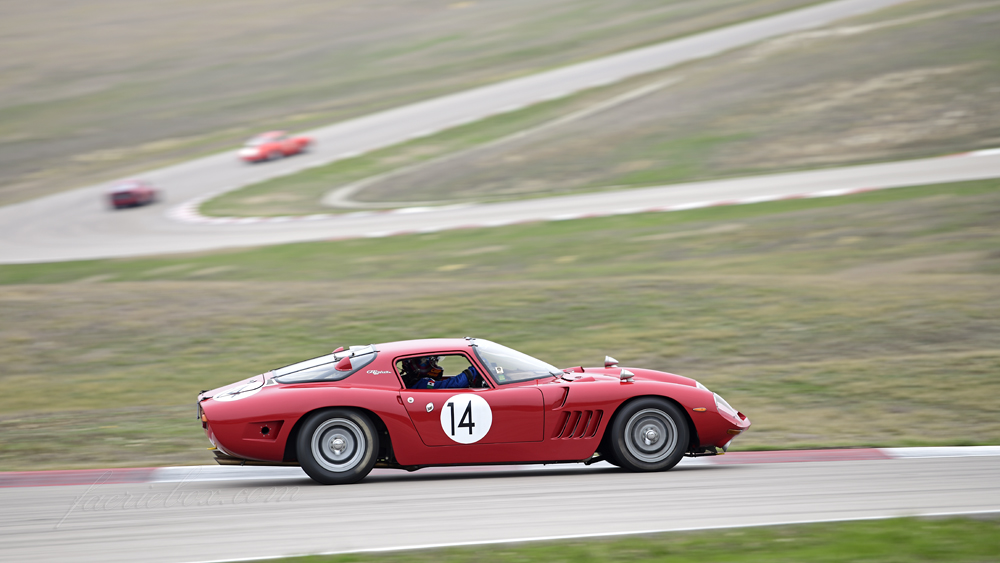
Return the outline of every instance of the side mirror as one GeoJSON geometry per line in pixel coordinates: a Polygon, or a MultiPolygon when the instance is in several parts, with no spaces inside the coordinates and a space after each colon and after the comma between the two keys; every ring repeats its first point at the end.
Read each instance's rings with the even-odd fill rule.
{"type": "Polygon", "coordinates": [[[618,360],[617,360],[610,356],[606,356],[604,362],[605,369],[606,368],[610,368],[619,366],[618,365],[618,360]]]}

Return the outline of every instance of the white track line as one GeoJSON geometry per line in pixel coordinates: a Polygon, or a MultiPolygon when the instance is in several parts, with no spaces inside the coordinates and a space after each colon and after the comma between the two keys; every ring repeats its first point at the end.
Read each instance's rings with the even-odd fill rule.
{"type": "Polygon", "coordinates": [[[967,446],[965,447],[920,447],[898,448],[883,448],[882,452],[895,459],[934,458],[966,457],[983,456],[1000,456],[1000,446],[967,446]]]}

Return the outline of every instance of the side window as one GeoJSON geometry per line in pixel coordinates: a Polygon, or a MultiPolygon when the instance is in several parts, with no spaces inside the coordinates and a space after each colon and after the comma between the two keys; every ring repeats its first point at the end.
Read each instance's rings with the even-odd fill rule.
{"type": "Polygon", "coordinates": [[[421,388],[448,389],[467,388],[472,386],[476,378],[469,377],[468,370],[472,365],[468,358],[461,354],[451,354],[434,356],[418,356],[399,359],[395,363],[396,372],[400,375],[404,388],[417,388],[419,382],[421,388]]]}
{"type": "Polygon", "coordinates": [[[452,377],[461,373],[465,370],[470,367],[470,363],[466,357],[461,355],[451,355],[447,356],[441,356],[438,363],[443,369],[443,377],[452,377]]]}

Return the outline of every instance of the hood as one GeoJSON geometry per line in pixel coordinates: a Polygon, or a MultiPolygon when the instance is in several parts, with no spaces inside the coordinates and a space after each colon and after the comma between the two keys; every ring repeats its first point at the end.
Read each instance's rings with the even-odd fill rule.
{"type": "Polygon", "coordinates": [[[597,376],[609,376],[619,379],[622,369],[626,369],[632,373],[635,379],[658,381],[695,387],[697,386],[696,380],[690,378],[670,373],[641,368],[623,367],[574,367],[565,371],[568,371],[597,376]]]}

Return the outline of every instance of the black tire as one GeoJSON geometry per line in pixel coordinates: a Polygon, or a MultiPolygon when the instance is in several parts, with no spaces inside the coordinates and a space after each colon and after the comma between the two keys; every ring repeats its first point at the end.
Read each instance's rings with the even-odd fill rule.
{"type": "Polygon", "coordinates": [[[613,421],[609,424],[605,431],[597,451],[601,458],[614,466],[621,467],[621,463],[617,460],[610,444],[611,442],[611,437],[613,421]]]}
{"type": "Polygon", "coordinates": [[[610,451],[617,465],[630,471],[640,472],[663,471],[670,469],[678,463],[687,449],[689,438],[689,431],[685,417],[675,405],[666,400],[651,397],[638,399],[624,405],[617,414],[610,428],[610,451]]]}
{"type": "Polygon", "coordinates": [[[280,159],[284,157],[283,153],[279,151],[273,151],[268,154],[267,160],[270,161],[276,160],[280,159]]]}
{"type": "Polygon", "coordinates": [[[329,409],[312,414],[301,427],[296,443],[298,460],[303,469],[313,480],[325,485],[356,483],[369,474],[375,464],[379,447],[379,438],[375,426],[364,413],[345,409],[329,409]]]}

